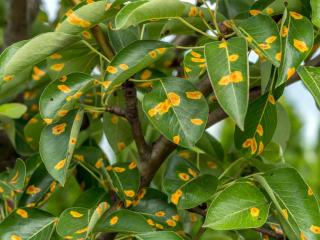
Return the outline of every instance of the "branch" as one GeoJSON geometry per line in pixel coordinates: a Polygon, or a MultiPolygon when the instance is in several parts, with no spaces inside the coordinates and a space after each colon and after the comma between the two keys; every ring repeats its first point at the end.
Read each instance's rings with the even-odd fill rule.
{"type": "Polygon", "coordinates": [[[105,111],[116,115],[119,116],[126,118],[127,118],[126,112],[121,109],[122,108],[112,106],[108,106],[110,107],[107,107],[105,111]]]}
{"type": "Polygon", "coordinates": [[[4,42],[4,47],[7,47],[16,42],[27,39],[28,35],[28,16],[27,9],[28,5],[26,0],[12,0],[10,1],[9,10],[8,23],[6,27],[4,42]]]}
{"type": "Polygon", "coordinates": [[[252,229],[258,232],[264,234],[262,235],[266,235],[275,239],[280,239],[285,240],[287,239],[284,235],[275,233],[274,231],[263,228],[254,228],[256,229],[252,229]]]}
{"type": "Polygon", "coordinates": [[[125,93],[126,112],[126,116],[131,126],[133,137],[137,146],[138,151],[141,159],[141,162],[146,162],[150,159],[151,151],[150,146],[146,143],[140,122],[138,108],[138,101],[136,93],[136,89],[134,83],[128,81],[123,85],[125,93]]]}

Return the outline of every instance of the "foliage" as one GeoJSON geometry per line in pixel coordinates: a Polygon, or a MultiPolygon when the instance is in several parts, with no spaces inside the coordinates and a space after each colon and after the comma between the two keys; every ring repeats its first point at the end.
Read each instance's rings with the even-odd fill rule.
{"type": "Polygon", "coordinates": [[[19,156],[14,167],[0,173],[0,240],[73,239],[136,239],[140,240],[219,239],[265,239],[320,240],[320,211],[317,195],[296,170],[285,160],[286,150],[299,156],[299,147],[293,145],[290,135],[290,123],[295,128],[297,117],[288,117],[282,98],[285,87],[301,79],[319,106],[320,102],[319,34],[320,10],[319,1],[245,0],[197,1],[196,5],[177,0],[84,0],[75,5],[62,0],[61,16],[53,31],[38,33],[31,39],[15,43],[4,50],[0,57],[0,128],[4,130],[19,156]],[[224,147],[205,129],[230,116],[230,124],[225,136],[232,147],[224,147]],[[250,56],[254,54],[259,58],[255,61],[250,56]]]}

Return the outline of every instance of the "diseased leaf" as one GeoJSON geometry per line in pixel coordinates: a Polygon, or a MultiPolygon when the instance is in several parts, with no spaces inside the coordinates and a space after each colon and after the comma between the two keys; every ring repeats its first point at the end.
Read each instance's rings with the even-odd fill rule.
{"type": "Polygon", "coordinates": [[[205,45],[205,53],[208,73],[216,96],[221,106],[225,111],[237,124],[242,130],[244,127],[244,122],[248,106],[249,96],[249,78],[247,52],[247,42],[242,38],[233,38],[227,41],[217,42],[213,42],[205,45]]]}
{"type": "Polygon", "coordinates": [[[216,191],[218,183],[218,179],[214,176],[207,174],[200,174],[199,170],[191,163],[184,159],[179,156],[173,155],[170,159],[166,170],[164,174],[162,184],[164,191],[168,194],[170,201],[174,204],[179,208],[186,209],[192,208],[198,206],[212,197],[216,191]]]}
{"type": "Polygon", "coordinates": [[[60,236],[66,238],[64,239],[79,238],[84,238],[87,236],[89,220],[90,218],[90,213],[89,209],[76,207],[78,208],[69,208],[62,212],[60,216],[59,221],[56,227],[57,232],[60,236]]]}
{"type": "Polygon", "coordinates": [[[313,26],[309,19],[300,14],[296,12],[291,11],[284,15],[283,23],[281,28],[282,44],[282,58],[276,87],[284,83],[288,80],[295,74],[296,70],[303,61],[307,57],[313,46],[314,38],[313,26]]]}
{"type": "Polygon", "coordinates": [[[51,176],[58,181],[63,185],[65,183],[69,165],[71,159],[76,145],[77,139],[78,134],[81,126],[83,114],[83,110],[75,111],[77,110],[71,112],[65,117],[58,122],[54,124],[46,126],[42,131],[40,141],[40,145],[39,150],[42,160],[51,176]]]}
{"type": "Polygon", "coordinates": [[[137,41],[129,45],[121,50],[112,60],[108,66],[106,70],[105,80],[103,84],[105,91],[109,92],[113,90],[118,87],[134,74],[142,70],[160,58],[171,46],[170,44],[164,42],[149,40],[145,40],[141,41],[137,41]]]}
{"type": "Polygon", "coordinates": [[[92,232],[95,226],[106,211],[109,210],[110,206],[108,202],[101,202],[93,212],[90,218],[88,226],[88,229],[86,237],[92,232]]]}
{"type": "Polygon", "coordinates": [[[93,27],[104,20],[114,15],[117,11],[111,5],[108,1],[84,1],[72,9],[68,10],[65,17],[61,21],[61,23],[57,26],[56,31],[61,32],[72,34],[76,34],[93,27]]]}
{"type": "Polygon", "coordinates": [[[57,186],[57,182],[55,182],[53,178],[50,176],[45,167],[42,163],[35,171],[32,175],[19,201],[19,206],[24,207],[39,207],[45,203],[51,196],[57,186]]]}
{"type": "Polygon", "coordinates": [[[222,14],[228,19],[232,19],[239,15],[240,14],[248,11],[253,3],[254,3],[254,0],[241,0],[243,1],[235,0],[222,0],[218,2],[218,11],[222,14]]]}
{"type": "Polygon", "coordinates": [[[277,122],[277,116],[276,101],[272,94],[266,94],[260,97],[252,103],[250,104],[248,112],[246,118],[244,127],[244,131],[242,131],[238,128],[236,128],[234,136],[235,144],[237,148],[249,152],[253,155],[258,155],[262,153],[267,145],[271,140],[275,131],[277,122]]]}
{"type": "Polygon", "coordinates": [[[152,232],[148,233],[140,234],[135,235],[135,237],[139,240],[158,240],[162,239],[169,240],[180,240],[184,239],[177,234],[178,233],[166,231],[162,231],[160,232],[152,232]]]}
{"type": "Polygon", "coordinates": [[[27,107],[25,105],[18,103],[6,103],[8,104],[4,104],[0,105],[0,115],[14,119],[18,119],[19,118],[27,111],[27,107]]]}
{"type": "Polygon", "coordinates": [[[271,63],[277,67],[281,66],[280,65],[281,57],[281,39],[280,35],[279,30],[275,21],[269,16],[264,14],[256,13],[253,11],[249,11],[253,16],[244,20],[237,20],[233,26],[233,28],[239,36],[246,38],[247,41],[250,47],[262,57],[267,58],[271,63]]]}
{"type": "Polygon", "coordinates": [[[298,68],[298,73],[301,78],[313,96],[319,107],[320,105],[320,68],[312,67],[302,66],[298,68]]]}
{"type": "Polygon", "coordinates": [[[135,212],[123,209],[124,210],[118,210],[110,214],[104,214],[104,215],[98,222],[93,231],[94,232],[109,232],[130,233],[138,233],[149,232],[153,231],[153,228],[148,224],[146,219],[140,214],[135,212]]]}
{"type": "Polygon", "coordinates": [[[93,85],[94,79],[90,76],[85,74],[79,73],[74,73],[62,77],[52,82],[46,87],[41,96],[39,101],[40,107],[40,111],[41,115],[45,122],[50,123],[55,122],[61,118],[67,115],[70,110],[73,110],[75,104],[93,85]]]}
{"type": "Polygon", "coordinates": [[[269,206],[265,197],[252,183],[238,182],[223,190],[212,202],[209,208],[205,222],[204,227],[210,228],[216,230],[233,230],[261,227],[266,221],[268,216],[269,206]]]}
{"type": "Polygon", "coordinates": [[[140,175],[139,171],[137,167],[137,163],[134,161],[130,163],[118,163],[111,165],[107,167],[108,173],[112,182],[113,187],[122,201],[124,201],[126,206],[128,207],[132,205],[133,201],[137,195],[140,184],[140,175]]]}
{"type": "Polygon", "coordinates": [[[53,32],[49,32],[37,36],[29,41],[16,51],[15,53],[8,62],[4,70],[4,74],[3,79],[6,81],[10,81],[15,80],[16,76],[27,68],[39,63],[47,57],[60,50],[67,47],[79,39],[77,36],[67,34],[63,33],[53,32]]]}
{"type": "Polygon", "coordinates": [[[41,117],[40,114],[36,114],[38,115],[33,116],[24,127],[24,134],[26,141],[32,149],[37,150],[38,151],[41,132],[43,128],[46,124],[45,123],[41,117]]]}
{"type": "Polygon", "coordinates": [[[137,198],[133,203],[133,205],[130,210],[141,213],[147,220],[147,223],[151,226],[157,229],[162,230],[164,229],[177,231],[175,230],[181,229],[181,225],[180,223],[181,217],[177,212],[176,207],[172,204],[168,204],[168,197],[163,193],[155,189],[147,188],[148,189],[143,189],[138,193],[137,198]]]}
{"type": "Polygon", "coordinates": [[[0,239],[8,239],[17,240],[15,239],[32,240],[39,239],[38,236],[44,236],[43,240],[44,239],[50,239],[55,222],[56,218],[51,215],[50,214],[38,209],[22,208],[18,208],[7,217],[0,225],[0,239]]]}
{"type": "Polygon", "coordinates": [[[189,78],[193,79],[197,79],[201,74],[205,72],[206,68],[206,60],[204,57],[204,53],[203,49],[193,49],[195,50],[190,50],[184,57],[184,69],[185,73],[189,78]]]}
{"type": "MultiPolygon", "coordinates": [[[[110,113],[105,112],[103,116],[103,129],[109,143],[113,150],[116,154],[124,150],[133,140],[133,138],[130,124],[126,118],[110,113]]],[[[117,91],[109,97],[108,104],[111,106],[115,106],[119,107],[123,109],[125,108],[125,100],[124,96],[123,91],[117,91]]]]}
{"type": "Polygon", "coordinates": [[[128,27],[134,25],[144,22],[148,20],[163,19],[178,17],[182,16],[184,12],[185,6],[183,3],[177,0],[155,0],[151,1],[143,0],[139,0],[141,1],[136,1],[128,4],[120,10],[120,11],[116,16],[115,20],[115,24],[117,29],[123,29],[128,27]]]}
{"type": "Polygon", "coordinates": [[[155,127],[159,131],[168,139],[176,144],[189,148],[192,148],[200,138],[204,131],[208,117],[208,106],[206,101],[201,92],[196,89],[192,84],[180,78],[172,77],[163,78],[153,83],[153,90],[144,96],[143,101],[143,109],[150,121],[155,127]]]}
{"type": "MultiPolygon", "coordinates": [[[[78,41],[73,44],[67,48],[60,51],[54,53],[47,58],[47,70],[51,78],[51,79],[55,80],[71,73],[81,72],[82,73],[91,74],[92,70],[97,64],[99,60],[99,56],[94,52],[82,41],[78,41]]],[[[88,41],[95,39],[92,34],[88,32],[86,35],[88,41]]]]}
{"type": "Polygon", "coordinates": [[[286,233],[290,239],[298,239],[319,240],[320,223],[320,215],[319,204],[312,190],[304,181],[297,171],[292,168],[282,168],[278,169],[274,169],[260,176],[255,177],[265,189],[274,203],[279,213],[278,216],[286,233]]]}

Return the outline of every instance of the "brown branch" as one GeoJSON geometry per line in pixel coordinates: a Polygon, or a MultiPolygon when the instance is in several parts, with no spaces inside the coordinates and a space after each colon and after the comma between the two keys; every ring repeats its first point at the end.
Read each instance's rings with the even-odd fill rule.
{"type": "Polygon", "coordinates": [[[9,11],[8,22],[6,28],[4,40],[4,47],[7,47],[16,42],[27,39],[28,37],[28,16],[27,9],[28,5],[26,0],[11,0],[10,3],[9,7],[9,11]]]}
{"type": "Polygon", "coordinates": [[[112,106],[108,106],[110,107],[107,107],[105,111],[116,115],[119,116],[126,118],[127,118],[126,112],[120,108],[118,107],[112,106]]]}
{"type": "Polygon", "coordinates": [[[138,151],[141,159],[141,162],[146,162],[150,159],[151,151],[151,147],[146,143],[142,129],[139,116],[138,108],[138,104],[137,93],[134,83],[128,81],[123,85],[125,93],[126,112],[126,116],[131,126],[133,137],[137,146],[138,151]]]}
{"type": "Polygon", "coordinates": [[[271,237],[275,239],[280,239],[285,240],[287,239],[284,235],[275,233],[274,231],[263,228],[254,228],[256,229],[252,229],[258,232],[263,234],[264,235],[271,237]]]}

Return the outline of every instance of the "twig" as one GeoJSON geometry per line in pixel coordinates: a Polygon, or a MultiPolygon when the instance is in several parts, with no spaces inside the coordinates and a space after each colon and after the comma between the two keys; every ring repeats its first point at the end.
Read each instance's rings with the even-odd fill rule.
{"type": "Polygon", "coordinates": [[[126,111],[126,115],[129,122],[131,126],[133,136],[142,162],[146,162],[149,161],[151,153],[151,147],[146,143],[142,129],[139,117],[138,106],[138,101],[136,93],[136,89],[134,83],[128,81],[123,85],[125,93],[126,111]]]}
{"type": "Polygon", "coordinates": [[[127,118],[126,112],[120,108],[118,107],[116,107],[110,106],[106,108],[105,111],[119,116],[127,118]]]}
{"type": "Polygon", "coordinates": [[[274,232],[271,230],[270,230],[263,228],[254,228],[256,229],[252,229],[258,232],[273,238],[278,239],[286,240],[287,239],[284,235],[280,234],[278,234],[274,232]]]}

